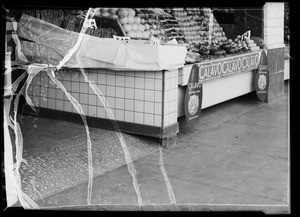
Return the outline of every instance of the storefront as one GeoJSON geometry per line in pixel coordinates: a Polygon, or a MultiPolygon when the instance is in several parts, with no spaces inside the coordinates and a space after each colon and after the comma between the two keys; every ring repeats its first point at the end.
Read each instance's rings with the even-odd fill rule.
{"type": "MultiPolygon", "coordinates": [[[[118,130],[125,132],[160,138],[164,145],[171,138],[176,138],[179,128],[177,118],[184,115],[192,109],[191,115],[199,114],[200,110],[254,91],[257,71],[261,65],[262,53],[267,53],[268,80],[267,98],[275,97],[283,93],[284,80],[288,78],[285,73],[283,33],[284,3],[266,3],[261,7],[252,9],[240,8],[177,8],[155,9],[127,9],[101,8],[89,11],[91,20],[83,18],[84,13],[59,16],[63,20],[46,20],[46,15],[25,11],[16,24],[16,35],[20,41],[19,49],[16,53],[19,67],[22,67],[32,75],[32,81],[27,91],[33,105],[38,108],[38,116],[61,119],[83,123],[78,113],[85,115],[89,126],[118,130]],[[193,88],[199,92],[188,96],[187,91],[193,88]],[[196,72],[196,86],[190,81],[196,72]],[[82,109],[82,113],[76,108],[76,99],[82,109]],[[71,100],[64,92],[64,88],[75,100],[71,100]],[[78,33],[86,25],[86,34],[78,33]],[[23,64],[19,64],[22,58],[19,54],[24,54],[23,64]],[[114,34],[123,37],[112,38],[114,34]],[[51,74],[57,78],[56,83],[51,74]],[[70,54],[73,48],[74,54],[70,54]]],[[[30,107],[26,104],[24,113],[36,115],[30,107]]]]}

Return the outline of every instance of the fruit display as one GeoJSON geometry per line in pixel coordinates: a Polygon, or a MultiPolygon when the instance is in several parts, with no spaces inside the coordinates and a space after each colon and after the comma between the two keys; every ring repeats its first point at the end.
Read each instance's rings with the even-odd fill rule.
{"type": "Polygon", "coordinates": [[[165,32],[165,31],[162,27],[160,20],[158,17],[152,10],[136,8],[137,16],[140,17],[142,25],[146,26],[145,27],[145,31],[147,31],[150,36],[154,36],[158,38],[158,39],[165,40],[167,39],[165,32]]]}
{"type": "Polygon", "coordinates": [[[178,21],[173,17],[171,16],[164,16],[162,15],[157,17],[159,18],[162,27],[165,32],[165,35],[169,38],[167,39],[171,40],[175,38],[179,44],[186,44],[188,43],[184,36],[183,37],[183,33],[180,28],[179,25],[178,21]]]}
{"type": "MultiPolygon", "coordinates": [[[[141,27],[140,18],[135,17],[136,13],[133,9],[121,8],[98,8],[94,15],[95,19],[102,17],[103,18],[118,20],[120,24],[120,28],[122,28],[124,35],[128,35],[126,36],[137,38],[135,37],[144,38],[149,37],[148,35],[144,34],[143,33],[146,27],[142,26],[141,27]]],[[[122,35],[117,35],[120,36],[122,35]]]]}
{"type": "Polygon", "coordinates": [[[220,46],[220,48],[225,50],[227,54],[239,54],[245,52],[247,52],[246,48],[243,49],[243,48],[238,47],[236,43],[235,42],[234,43],[232,39],[228,39],[227,41],[220,46]]]}
{"type": "Polygon", "coordinates": [[[219,24],[215,18],[216,17],[213,17],[213,21],[212,34],[211,43],[214,44],[221,44],[227,40],[227,38],[224,31],[223,30],[223,29],[219,24]]]}
{"type": "Polygon", "coordinates": [[[238,35],[234,40],[235,45],[239,48],[244,48],[242,49],[246,50],[250,49],[252,51],[256,51],[260,49],[260,47],[254,42],[255,41],[251,39],[246,36],[245,35],[244,40],[242,40],[242,36],[240,35],[238,35]]]}
{"type": "MultiPolygon", "coordinates": [[[[143,39],[149,42],[153,39],[159,40],[162,45],[171,40],[176,39],[177,43],[186,45],[188,51],[186,57],[186,63],[192,63],[219,58],[232,55],[255,51],[265,48],[265,46],[262,39],[257,37],[247,38],[239,35],[234,39],[228,39],[223,29],[219,24],[214,15],[214,11],[221,11],[217,8],[166,8],[162,9],[158,8],[95,8],[92,13],[92,18],[96,20],[97,29],[89,28],[86,31],[87,34],[102,38],[111,38],[115,35],[120,36],[127,36],[133,39],[143,39]]],[[[64,12],[64,22],[59,21],[63,28],[77,32],[81,30],[85,17],[86,11],[82,10],[80,11],[69,13],[64,12]]],[[[46,17],[46,10],[44,14],[40,12],[32,11],[34,12],[26,12],[47,20],[52,19],[53,15],[46,17]]]]}
{"type": "Polygon", "coordinates": [[[204,33],[205,34],[201,34],[200,30],[204,30],[205,26],[203,27],[200,23],[200,17],[202,13],[201,13],[200,9],[196,9],[190,10],[182,8],[172,8],[172,15],[175,17],[179,24],[180,29],[181,29],[186,40],[191,44],[195,44],[201,41],[208,39],[208,34],[204,33]]]}
{"type": "Polygon", "coordinates": [[[193,45],[199,43],[210,45],[211,44],[220,44],[227,39],[223,30],[218,23],[213,14],[211,8],[185,8],[187,9],[179,8],[172,8],[172,14],[178,21],[181,29],[185,37],[189,43],[193,45]]]}
{"type": "Polygon", "coordinates": [[[164,31],[161,26],[158,18],[152,11],[144,9],[134,8],[136,9],[128,8],[101,8],[95,13],[95,17],[106,17],[115,19],[119,21],[123,30],[128,37],[135,39],[149,39],[152,35],[162,39],[165,38],[164,31]]]}
{"type": "Polygon", "coordinates": [[[267,47],[264,41],[261,37],[251,37],[252,40],[262,49],[268,48],[267,47]]]}

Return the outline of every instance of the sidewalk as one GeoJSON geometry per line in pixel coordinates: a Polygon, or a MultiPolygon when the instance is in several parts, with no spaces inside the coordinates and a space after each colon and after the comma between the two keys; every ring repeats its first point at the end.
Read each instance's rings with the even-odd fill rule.
{"type": "MultiPolygon", "coordinates": [[[[261,103],[257,101],[254,93],[249,94],[206,109],[202,111],[199,126],[194,130],[190,129],[181,117],[180,122],[180,131],[177,144],[170,148],[163,149],[163,157],[164,165],[171,187],[169,192],[159,163],[160,155],[157,141],[144,137],[123,134],[133,155],[135,169],[144,210],[195,210],[199,211],[256,210],[268,213],[290,213],[289,200],[289,101],[288,84],[284,95],[271,100],[267,103],[261,103]],[[177,206],[171,204],[170,199],[173,191],[177,206]]],[[[73,182],[73,187],[61,190],[57,189],[57,193],[37,201],[38,205],[47,209],[98,210],[139,210],[137,195],[133,186],[133,181],[126,165],[120,161],[104,169],[104,162],[114,161],[122,158],[121,149],[107,150],[112,146],[118,147],[118,139],[113,132],[102,131],[103,135],[99,133],[100,129],[91,129],[91,137],[101,145],[106,144],[98,156],[93,153],[94,160],[101,159],[95,166],[100,165],[93,180],[92,205],[87,207],[87,174],[85,162],[80,160],[80,148],[84,147],[86,140],[84,126],[65,123],[59,123],[39,118],[36,120],[38,133],[31,128],[22,128],[24,137],[24,152],[29,153],[36,152],[45,157],[51,154],[50,148],[57,150],[56,145],[66,138],[72,138],[67,141],[73,144],[69,146],[77,149],[77,155],[71,154],[72,150],[65,149],[61,157],[53,155],[55,160],[53,170],[58,169],[56,165],[60,160],[65,162],[58,165],[65,165],[65,172],[73,182]],[[79,172],[76,180],[76,174],[69,176],[72,167],[81,167],[86,172],[79,172]],[[83,135],[75,142],[74,135],[83,135]],[[108,155],[117,157],[103,159],[108,155]],[[43,143],[47,140],[47,146],[43,143]],[[39,152],[37,146],[40,146],[39,152]]],[[[41,178],[47,180],[51,179],[49,174],[41,172],[41,178]]],[[[28,122],[31,117],[24,117],[23,126],[28,122]]],[[[48,170],[51,165],[45,163],[44,170],[48,170]]]]}

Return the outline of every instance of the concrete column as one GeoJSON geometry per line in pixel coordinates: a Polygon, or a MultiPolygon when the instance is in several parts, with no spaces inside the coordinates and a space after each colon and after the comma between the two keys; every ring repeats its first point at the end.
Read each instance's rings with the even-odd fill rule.
{"type": "Polygon", "coordinates": [[[285,49],[284,40],[284,3],[272,2],[266,2],[263,8],[264,10],[264,15],[263,20],[264,24],[263,33],[264,42],[265,42],[268,49],[267,53],[268,61],[268,66],[270,74],[270,81],[268,99],[284,94],[284,47],[285,49]]]}

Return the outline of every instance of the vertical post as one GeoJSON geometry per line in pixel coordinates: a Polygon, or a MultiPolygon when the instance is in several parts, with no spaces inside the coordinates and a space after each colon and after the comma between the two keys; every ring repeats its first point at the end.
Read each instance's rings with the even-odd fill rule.
{"type": "Polygon", "coordinates": [[[263,21],[264,22],[263,35],[264,41],[268,49],[267,54],[268,62],[268,66],[270,78],[268,98],[270,99],[283,94],[284,92],[284,47],[285,49],[284,40],[284,3],[271,2],[267,2],[264,6],[263,21]]]}

